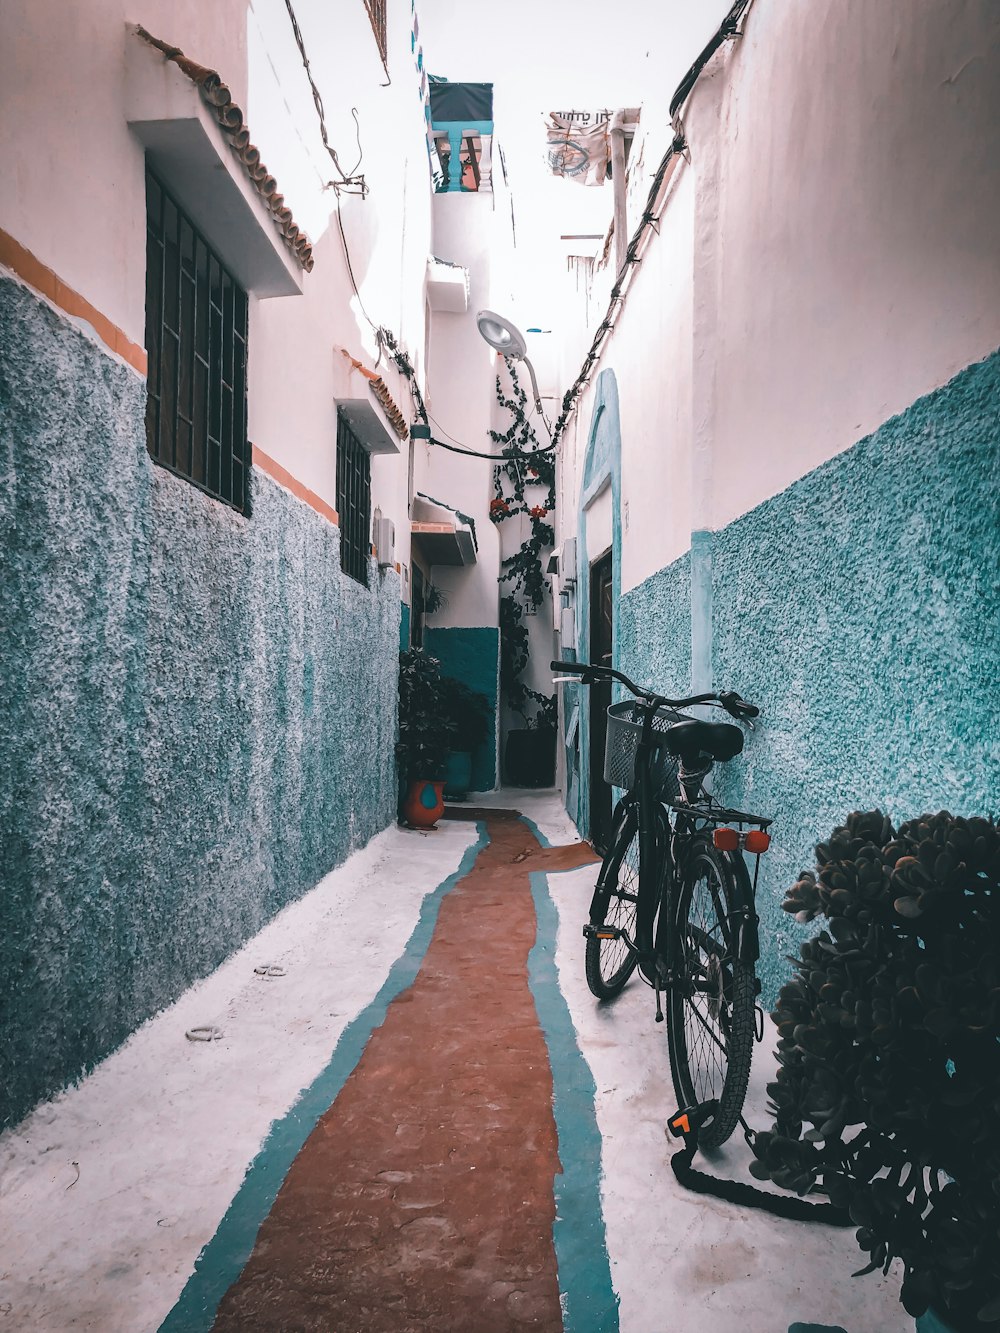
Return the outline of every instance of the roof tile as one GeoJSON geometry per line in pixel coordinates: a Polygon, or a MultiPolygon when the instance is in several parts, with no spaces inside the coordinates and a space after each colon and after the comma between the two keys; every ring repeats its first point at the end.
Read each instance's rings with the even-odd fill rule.
{"type": "Polygon", "coordinates": [[[194,83],[228,139],[231,148],[266,205],[286,245],[306,272],[311,271],[314,265],[312,246],[307,234],[299,228],[277,187],[277,182],[261,161],[259,149],[252,143],[242,109],[233,101],[231,92],[217,71],[205,67],[187,57],[180,48],[174,47],[152,35],[140,25],[135,26],[136,35],[163,53],[166,59],[172,61],[194,83]]]}

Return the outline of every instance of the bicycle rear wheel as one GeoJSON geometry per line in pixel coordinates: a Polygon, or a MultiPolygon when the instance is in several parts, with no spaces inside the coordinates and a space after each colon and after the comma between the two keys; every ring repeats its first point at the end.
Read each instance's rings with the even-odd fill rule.
{"type": "MultiPolygon", "coordinates": [[[[636,932],[636,912],[639,882],[639,840],[636,814],[633,808],[620,824],[612,846],[604,861],[592,904],[590,921],[594,925],[608,925],[623,931],[634,941],[636,932]]],[[[637,956],[621,939],[605,940],[588,938],[586,942],[585,965],[588,986],[596,997],[603,1000],[615,998],[622,990],[634,971],[637,963],[637,956]]]]}
{"type": "Polygon", "coordinates": [[[733,915],[751,898],[749,885],[738,882],[734,870],[706,838],[698,838],[687,857],[676,908],[677,978],[669,993],[669,1055],[675,1091],[682,1108],[715,1099],[719,1104],[713,1119],[702,1130],[699,1141],[704,1148],[718,1147],[728,1139],[738,1123],[748,1085],[754,1033],[755,976],[753,966],[738,958],[739,918],[733,915]]]}

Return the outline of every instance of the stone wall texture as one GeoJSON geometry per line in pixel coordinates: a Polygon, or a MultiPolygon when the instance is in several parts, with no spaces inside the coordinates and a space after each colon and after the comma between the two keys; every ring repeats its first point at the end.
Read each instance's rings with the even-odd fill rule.
{"type": "Polygon", "coordinates": [[[114,1049],[132,1030],[246,941],[277,912],[393,819],[396,799],[394,758],[400,597],[399,576],[372,568],[370,589],[341,574],[337,529],[255,470],[252,517],[246,519],[151,463],[144,444],[145,383],[20,285],[0,279],[0,645],[5,685],[0,705],[0,1034],[0,1125],[9,1124],[114,1049]]]}
{"type": "MultiPolygon", "coordinates": [[[[759,897],[765,998],[771,1000],[788,971],[785,955],[796,951],[802,931],[780,909],[781,895],[800,869],[813,865],[812,847],[854,808],[881,808],[897,821],[943,807],[964,815],[1000,813],[1000,352],[965,371],[784,491],[714,534],[712,541],[713,667],[716,688],[735,689],[761,707],[762,717],[741,758],[715,770],[715,792],[724,802],[774,818],[772,850],[762,859],[759,897]]],[[[690,625],[683,609],[686,558],[664,569],[624,597],[620,613],[622,670],[667,691],[684,686],[690,625]]]]}

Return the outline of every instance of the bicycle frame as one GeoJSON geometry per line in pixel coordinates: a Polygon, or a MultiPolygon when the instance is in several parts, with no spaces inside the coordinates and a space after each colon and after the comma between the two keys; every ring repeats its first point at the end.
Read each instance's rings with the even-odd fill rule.
{"type": "MultiPolygon", "coordinates": [[[[703,782],[713,766],[710,760],[702,774],[691,774],[686,784],[681,773],[682,800],[662,802],[655,792],[650,770],[654,753],[652,711],[646,712],[636,750],[633,786],[619,803],[616,827],[628,814],[630,807],[635,806],[639,831],[639,872],[640,896],[637,904],[635,941],[622,934],[625,945],[640,956],[640,970],[646,961],[652,974],[646,978],[659,990],[673,985],[678,974],[679,939],[672,925],[678,875],[683,872],[683,854],[699,823],[748,822],[765,829],[772,821],[738,811],[694,804],[703,782]],[[657,877],[652,892],[641,890],[657,877]]],[[[741,961],[752,965],[759,957],[758,917],[755,910],[756,872],[752,884],[741,852],[720,852],[731,871],[742,901],[729,918],[736,918],[737,954],[741,961]]]]}

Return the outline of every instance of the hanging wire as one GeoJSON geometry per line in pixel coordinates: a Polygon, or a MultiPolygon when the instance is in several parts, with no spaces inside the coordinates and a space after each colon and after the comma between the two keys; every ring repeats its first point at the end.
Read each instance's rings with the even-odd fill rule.
{"type": "MultiPolygon", "coordinates": [[[[337,153],[329,141],[322,98],[313,76],[299,25],[292,5],[291,0],[284,0],[295,39],[309,83],[320,124],[320,129],[323,143],[341,179],[330,183],[338,193],[342,190],[366,197],[368,188],[363,174],[356,174],[361,162],[361,155],[353,172],[347,173],[343,170],[337,153]]],[[[360,130],[358,125],[358,145],[360,153],[360,130]]],[[[358,123],[356,109],[352,108],[356,123],[358,123]]]]}
{"type": "Polygon", "coordinates": [[[363,316],[375,333],[381,348],[381,337],[383,330],[371,319],[366,310],[354,274],[347,240],[343,224],[338,194],[337,205],[335,211],[346,264],[352,287],[356,296],[363,316]]]}
{"type": "Polygon", "coordinates": [[[681,114],[684,105],[704,68],[723,42],[742,36],[741,23],[754,0],[735,0],[719,28],[703,49],[678,85],[670,102],[670,117],[674,136],[655,173],[640,222],[627,247],[627,261],[612,288],[607,312],[595,335],[577,378],[563,396],[562,409],[552,432],[553,445],[558,444],[581,393],[588,383],[590,372],[601,353],[604,342],[613,329],[624,303],[627,277],[635,273],[641,260],[638,249],[647,230],[656,231],[657,214],[655,204],[673,159],[679,155],[690,161],[681,114]]]}
{"type": "Polygon", "coordinates": [[[449,444],[433,437],[426,442],[454,453],[470,457],[490,460],[495,463],[502,463],[511,459],[530,461],[553,451],[554,445],[541,446],[535,450],[529,451],[509,450],[499,453],[477,451],[455,444],[449,444]]]}

